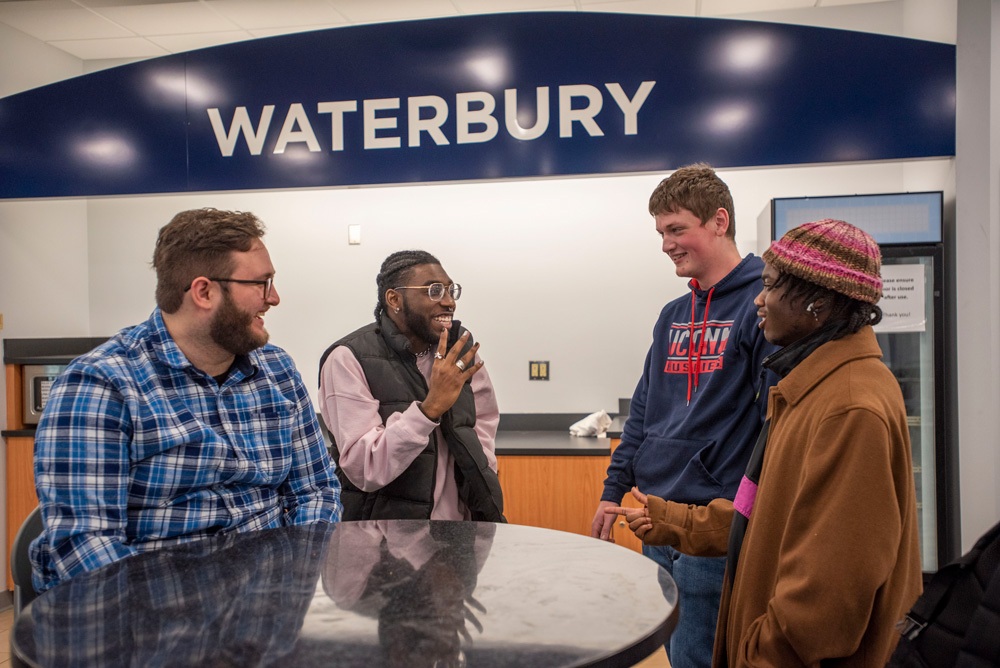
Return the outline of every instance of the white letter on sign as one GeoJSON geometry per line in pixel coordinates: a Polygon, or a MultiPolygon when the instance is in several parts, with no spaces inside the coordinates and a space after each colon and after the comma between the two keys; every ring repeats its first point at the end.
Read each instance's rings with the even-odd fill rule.
{"type": "Polygon", "coordinates": [[[460,93],[456,95],[457,144],[478,143],[492,140],[498,133],[498,122],[492,115],[496,105],[493,96],[485,92],[472,92],[470,93],[460,93]],[[480,124],[485,125],[485,129],[477,132],[471,132],[468,127],[473,124],[480,124]],[[483,106],[475,111],[469,109],[470,103],[479,102],[483,106]]]}
{"type": "Polygon", "coordinates": [[[384,137],[380,138],[376,136],[376,129],[392,129],[397,127],[397,117],[376,117],[375,113],[379,110],[399,108],[399,98],[388,98],[386,99],[378,99],[364,100],[363,106],[364,132],[364,149],[398,148],[402,145],[399,137],[384,137]]]}
{"type": "Polygon", "coordinates": [[[332,145],[332,151],[340,151],[344,150],[344,127],[343,116],[345,112],[357,112],[357,101],[339,101],[335,102],[319,102],[317,108],[319,113],[331,113],[332,145]]]}
{"type": "Polygon", "coordinates": [[[637,113],[647,98],[655,83],[654,81],[643,81],[631,101],[618,83],[609,83],[605,84],[615,101],[622,110],[625,116],[624,127],[624,135],[637,135],[637,113]]]}
{"type": "Polygon", "coordinates": [[[288,143],[299,142],[305,142],[311,152],[319,152],[321,148],[301,103],[293,103],[290,107],[275,147],[274,154],[283,154],[288,143]],[[296,125],[301,129],[297,131],[293,129],[296,125]]]}
{"type": "Polygon", "coordinates": [[[549,122],[549,87],[536,87],[536,120],[534,125],[528,128],[524,128],[519,124],[517,116],[517,89],[505,89],[505,123],[508,133],[513,137],[520,140],[532,140],[541,136],[547,129],[549,122]]]}
{"type": "Polygon", "coordinates": [[[600,112],[603,105],[603,97],[599,89],[589,85],[569,85],[559,87],[560,137],[572,137],[572,123],[576,121],[582,124],[590,136],[604,136],[603,132],[593,118],[600,112]],[[572,100],[575,96],[588,98],[589,104],[581,109],[572,110],[572,100]]]}
{"type": "Polygon", "coordinates": [[[254,131],[247,112],[246,107],[237,107],[234,113],[232,124],[227,132],[222,122],[218,108],[209,108],[207,111],[222,155],[226,157],[232,157],[240,132],[245,136],[251,155],[260,155],[275,105],[268,105],[263,108],[258,129],[254,131]]]}
{"type": "Polygon", "coordinates": [[[436,96],[420,96],[408,98],[408,146],[413,147],[420,147],[420,134],[423,130],[428,133],[437,145],[446,145],[450,143],[440,128],[447,118],[449,110],[446,102],[443,98],[436,96]],[[434,109],[434,115],[425,119],[420,119],[420,109],[428,107],[434,109]]]}

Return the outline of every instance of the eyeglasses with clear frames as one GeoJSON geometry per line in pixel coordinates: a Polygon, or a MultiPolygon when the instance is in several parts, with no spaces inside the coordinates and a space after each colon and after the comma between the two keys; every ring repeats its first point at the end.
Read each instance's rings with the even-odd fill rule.
{"type": "Polygon", "coordinates": [[[437,282],[429,285],[421,286],[401,286],[393,288],[394,290],[409,289],[419,289],[426,290],[429,298],[433,301],[438,301],[442,300],[446,291],[450,294],[451,298],[456,301],[459,300],[462,292],[462,286],[457,283],[447,285],[437,282]]]}
{"type": "MultiPolygon", "coordinates": [[[[270,297],[272,290],[274,278],[271,277],[261,280],[235,279],[231,278],[218,278],[206,277],[207,280],[224,283],[226,282],[253,285],[259,285],[263,286],[263,297],[265,301],[270,297]]],[[[190,290],[190,285],[185,288],[185,292],[190,290]]]]}

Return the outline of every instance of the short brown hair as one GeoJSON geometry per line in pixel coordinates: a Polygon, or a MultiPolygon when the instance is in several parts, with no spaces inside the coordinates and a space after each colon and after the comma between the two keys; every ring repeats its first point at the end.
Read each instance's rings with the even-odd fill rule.
{"type": "Polygon", "coordinates": [[[729,216],[729,226],[725,235],[731,239],[735,239],[735,216],[732,196],[727,185],[716,174],[712,167],[704,163],[698,163],[680,168],[661,182],[654,190],[649,201],[649,213],[654,216],[666,213],[676,213],[682,208],[690,211],[701,220],[703,224],[713,217],[719,208],[725,209],[729,216]]]}
{"type": "Polygon", "coordinates": [[[159,232],[152,263],[157,275],[156,301],[162,312],[173,313],[180,308],[185,292],[196,277],[228,277],[233,267],[232,251],[248,252],[254,240],[262,238],[265,230],[263,223],[252,213],[204,208],[179,212],[159,232]]]}

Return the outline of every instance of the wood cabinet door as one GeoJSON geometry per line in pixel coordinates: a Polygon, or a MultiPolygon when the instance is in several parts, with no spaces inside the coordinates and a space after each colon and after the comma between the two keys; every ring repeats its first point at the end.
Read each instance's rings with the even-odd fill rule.
{"type": "Polygon", "coordinates": [[[498,455],[498,472],[504,497],[504,513],[509,523],[560,530],[589,536],[591,523],[599,501],[610,456],[558,456],[498,455]]]}
{"type": "MultiPolygon", "coordinates": [[[[38,503],[34,482],[33,469],[33,437],[8,437],[6,441],[7,449],[6,463],[7,467],[7,514],[7,547],[12,549],[14,538],[21,525],[38,503]]],[[[12,591],[14,587],[12,576],[8,566],[7,579],[8,590],[12,591]]]]}

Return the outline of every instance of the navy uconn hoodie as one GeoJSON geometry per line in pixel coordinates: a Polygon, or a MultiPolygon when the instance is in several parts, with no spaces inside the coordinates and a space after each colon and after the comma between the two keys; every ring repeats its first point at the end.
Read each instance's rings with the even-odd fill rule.
{"type": "Polygon", "coordinates": [[[653,332],[653,338],[622,434],[621,443],[613,453],[601,500],[618,503],[634,484],[643,492],[676,502],[705,505],[717,497],[733,499],[765,416],[768,388],[778,380],[772,372],[762,373],[761,361],[779,348],[767,342],[758,326],[757,309],[752,300],[760,291],[763,260],[750,254],[713,288],[702,291],[694,280],[689,282],[691,293],[668,303],[661,312],[653,332]]]}

